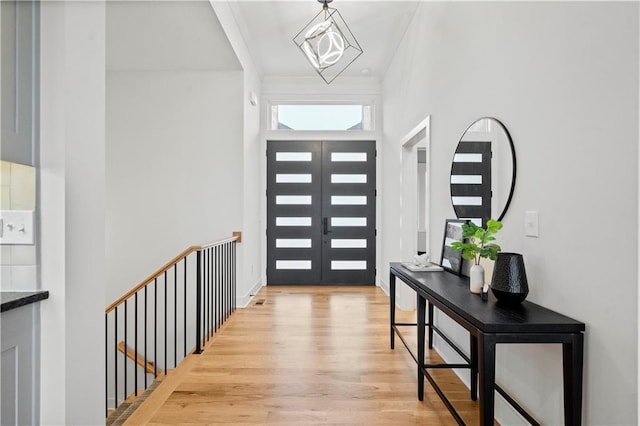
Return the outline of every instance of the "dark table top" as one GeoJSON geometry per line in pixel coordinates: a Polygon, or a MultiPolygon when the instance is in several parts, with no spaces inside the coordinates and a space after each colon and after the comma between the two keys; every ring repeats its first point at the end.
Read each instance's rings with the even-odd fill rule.
{"type": "Polygon", "coordinates": [[[483,301],[480,296],[469,291],[469,278],[453,274],[445,271],[439,272],[413,272],[406,268],[400,263],[390,263],[392,273],[404,281],[410,281],[418,292],[422,292],[445,308],[449,309],[479,330],[489,333],[565,333],[580,332],[585,330],[585,324],[566,316],[526,300],[520,305],[513,306],[505,305],[497,301],[493,294],[489,293],[489,301],[483,301]]]}
{"type": "Polygon", "coordinates": [[[49,296],[49,291],[36,291],[22,292],[4,291],[0,291],[0,299],[1,305],[0,312],[8,311],[16,308],[47,299],[49,296]]]}

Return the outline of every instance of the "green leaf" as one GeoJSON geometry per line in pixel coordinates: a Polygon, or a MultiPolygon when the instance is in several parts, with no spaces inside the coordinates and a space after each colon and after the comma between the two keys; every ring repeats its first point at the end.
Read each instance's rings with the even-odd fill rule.
{"type": "Polygon", "coordinates": [[[488,233],[493,234],[497,233],[502,227],[502,223],[493,219],[491,219],[487,221],[486,228],[488,233]]]}

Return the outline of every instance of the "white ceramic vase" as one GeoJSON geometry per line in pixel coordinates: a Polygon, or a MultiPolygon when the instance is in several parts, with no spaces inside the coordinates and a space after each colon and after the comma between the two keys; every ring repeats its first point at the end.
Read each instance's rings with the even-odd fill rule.
{"type": "Polygon", "coordinates": [[[470,291],[476,294],[480,294],[484,285],[484,278],[485,272],[483,266],[474,264],[470,269],[470,291]]]}

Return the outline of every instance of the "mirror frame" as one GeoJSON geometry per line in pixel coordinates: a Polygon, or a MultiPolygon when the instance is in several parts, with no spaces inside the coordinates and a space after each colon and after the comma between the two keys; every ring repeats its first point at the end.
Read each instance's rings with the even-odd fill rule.
{"type": "MultiPolygon", "coordinates": [[[[512,200],[516,182],[517,163],[514,144],[510,133],[504,124],[497,118],[489,116],[483,116],[473,121],[464,131],[459,139],[454,152],[454,157],[458,149],[460,143],[471,127],[481,120],[487,119],[497,123],[504,132],[507,138],[511,152],[512,163],[513,165],[511,180],[511,184],[508,196],[500,214],[496,220],[500,221],[503,219],[509,207],[512,200]]],[[[456,217],[458,217],[455,206],[453,204],[453,199],[451,195],[451,173],[453,170],[453,158],[449,175],[450,198],[456,217]]],[[[495,217],[494,212],[493,211],[491,217],[495,217]]]]}

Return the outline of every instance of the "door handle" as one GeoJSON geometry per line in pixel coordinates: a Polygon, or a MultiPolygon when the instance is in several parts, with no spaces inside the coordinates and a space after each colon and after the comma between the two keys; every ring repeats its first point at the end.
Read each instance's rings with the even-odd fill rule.
{"type": "Polygon", "coordinates": [[[326,235],[330,232],[329,227],[328,218],[326,217],[324,218],[323,219],[323,234],[326,235]]]}

